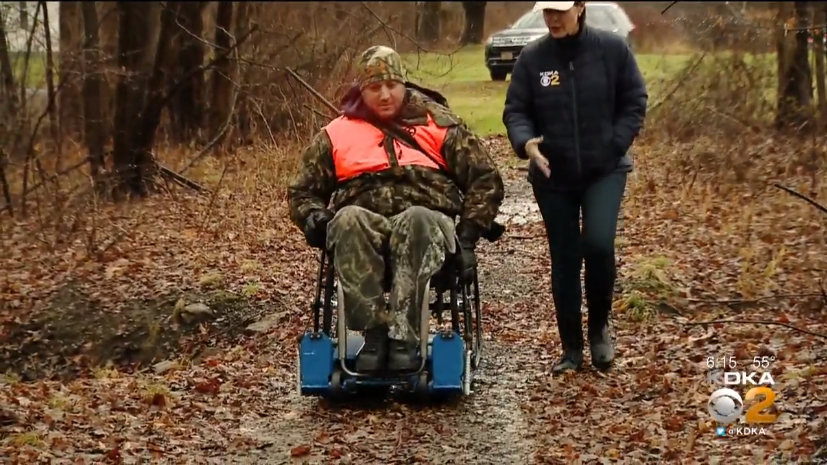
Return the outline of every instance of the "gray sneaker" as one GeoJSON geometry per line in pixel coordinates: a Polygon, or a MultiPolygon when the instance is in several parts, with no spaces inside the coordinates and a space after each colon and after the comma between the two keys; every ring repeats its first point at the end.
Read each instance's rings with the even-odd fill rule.
{"type": "Polygon", "coordinates": [[[597,334],[590,334],[589,337],[592,365],[597,369],[603,371],[608,370],[612,365],[614,358],[614,351],[613,344],[610,337],[608,326],[604,326],[597,334]]]}
{"type": "Polygon", "coordinates": [[[555,364],[552,369],[552,375],[557,375],[573,371],[580,371],[582,368],[582,358],[583,360],[582,352],[575,350],[564,350],[564,352],[560,359],[555,364]]]}

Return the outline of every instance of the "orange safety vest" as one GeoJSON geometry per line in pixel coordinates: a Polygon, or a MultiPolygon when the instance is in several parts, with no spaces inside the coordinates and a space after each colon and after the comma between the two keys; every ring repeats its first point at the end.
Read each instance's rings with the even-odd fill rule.
{"type": "MultiPolygon", "coordinates": [[[[381,130],[366,121],[340,116],[326,126],[325,130],[331,141],[334,164],[338,181],[342,182],[366,173],[375,173],[391,168],[389,156],[382,143],[385,136],[381,130]]],[[[448,169],[441,151],[448,129],[437,126],[429,114],[428,124],[423,126],[415,126],[413,137],[423,149],[427,151],[427,155],[394,139],[394,145],[398,166],[409,166],[413,165],[429,167],[435,169],[448,169]]]]}

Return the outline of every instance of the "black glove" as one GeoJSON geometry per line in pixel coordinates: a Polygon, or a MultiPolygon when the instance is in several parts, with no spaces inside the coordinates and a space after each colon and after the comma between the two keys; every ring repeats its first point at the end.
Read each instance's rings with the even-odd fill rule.
{"type": "Polygon", "coordinates": [[[458,261],[458,269],[466,283],[472,282],[476,272],[477,262],[475,252],[475,246],[481,235],[479,229],[467,223],[461,222],[457,227],[457,235],[459,242],[459,249],[456,254],[458,261]]]}
{"type": "Polygon", "coordinates": [[[334,215],[331,211],[326,209],[322,210],[318,210],[311,213],[306,222],[304,230],[304,234],[308,245],[314,248],[325,249],[326,245],[327,226],[332,219],[334,215]]]}
{"type": "Polygon", "coordinates": [[[457,254],[458,262],[458,270],[461,274],[462,279],[466,284],[470,284],[473,280],[476,272],[477,262],[474,247],[474,245],[460,242],[460,249],[457,254]]]}
{"type": "Polygon", "coordinates": [[[490,242],[494,242],[501,238],[506,231],[506,227],[498,222],[494,221],[491,225],[490,229],[486,231],[481,236],[490,242]]]}

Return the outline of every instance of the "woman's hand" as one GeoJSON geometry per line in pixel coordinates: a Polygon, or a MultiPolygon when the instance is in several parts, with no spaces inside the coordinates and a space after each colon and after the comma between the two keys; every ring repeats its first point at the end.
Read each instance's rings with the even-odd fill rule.
{"type": "Polygon", "coordinates": [[[525,148],[526,153],[531,161],[533,161],[547,179],[550,177],[550,168],[548,160],[542,155],[539,149],[539,144],[543,143],[543,137],[542,136],[531,139],[526,143],[525,148]]]}

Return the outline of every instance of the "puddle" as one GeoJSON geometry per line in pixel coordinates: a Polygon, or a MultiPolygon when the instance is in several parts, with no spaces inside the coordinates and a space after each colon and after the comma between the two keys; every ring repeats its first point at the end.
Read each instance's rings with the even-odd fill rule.
{"type": "Polygon", "coordinates": [[[497,220],[503,224],[508,225],[524,225],[543,221],[538,207],[535,201],[528,181],[524,179],[522,173],[516,173],[518,177],[515,178],[515,173],[509,172],[504,180],[505,188],[506,192],[504,201],[500,209],[497,220]]]}
{"type": "Polygon", "coordinates": [[[521,225],[530,224],[542,221],[539,209],[533,200],[521,200],[510,202],[506,199],[500,210],[497,221],[506,225],[521,225]]]}

